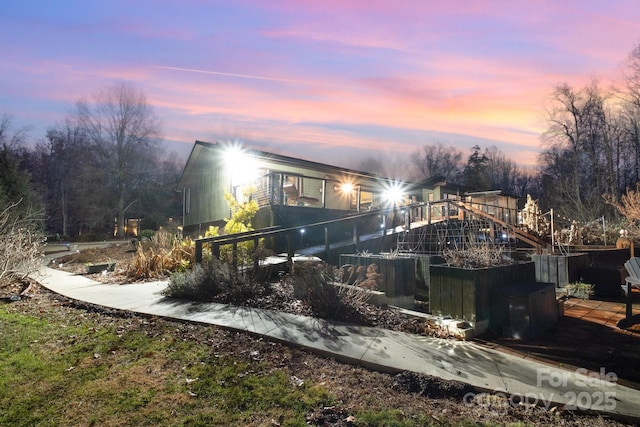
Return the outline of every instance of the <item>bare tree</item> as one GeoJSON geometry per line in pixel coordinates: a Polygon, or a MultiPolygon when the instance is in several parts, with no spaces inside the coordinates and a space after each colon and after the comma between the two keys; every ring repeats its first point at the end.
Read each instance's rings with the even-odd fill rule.
{"type": "Polygon", "coordinates": [[[409,166],[410,165],[409,160],[406,155],[385,153],[384,155],[379,155],[378,158],[370,157],[366,158],[357,165],[357,170],[363,171],[383,177],[405,181],[412,179],[409,166]]]}
{"type": "Polygon", "coordinates": [[[83,129],[107,172],[109,188],[115,201],[115,212],[117,216],[117,237],[124,237],[125,217],[126,213],[137,201],[138,191],[144,182],[150,160],[155,157],[159,135],[159,126],[152,108],[147,102],[144,92],[127,83],[121,83],[109,87],[93,95],[91,102],[81,101],[77,103],[78,122],[83,129]]]}
{"type": "Polygon", "coordinates": [[[626,226],[628,231],[636,238],[640,237],[640,184],[637,184],[635,190],[631,189],[627,189],[626,193],[621,196],[619,200],[614,196],[610,194],[605,194],[604,197],[605,203],[611,205],[625,218],[627,223],[626,226]]]}
{"type": "Polygon", "coordinates": [[[543,173],[556,174],[556,184],[546,189],[552,194],[556,194],[556,200],[563,201],[567,209],[576,217],[582,220],[592,219],[602,214],[603,203],[601,197],[603,190],[602,150],[605,140],[603,133],[604,129],[604,99],[595,82],[590,85],[581,89],[576,89],[566,84],[556,87],[552,98],[553,106],[549,113],[549,127],[543,136],[548,150],[541,156],[543,173]]]}
{"type": "Polygon", "coordinates": [[[22,128],[12,132],[11,125],[11,117],[5,113],[0,120],[0,144],[4,147],[12,150],[21,145],[25,142],[26,138],[27,128],[22,128]]]}
{"type": "MultiPolygon", "coordinates": [[[[626,140],[624,161],[626,168],[626,176],[630,176],[632,182],[636,182],[640,181],[640,44],[638,44],[634,50],[630,53],[625,64],[624,73],[624,80],[623,84],[624,88],[620,91],[620,96],[622,100],[623,108],[621,116],[625,124],[626,140]]],[[[625,187],[629,185],[627,182],[625,187]]]]}
{"type": "Polygon", "coordinates": [[[516,164],[508,158],[506,156],[499,148],[494,145],[484,150],[488,163],[488,171],[491,183],[491,187],[502,190],[504,192],[512,194],[517,194],[517,183],[521,173],[516,164]]]}
{"type": "Polygon", "coordinates": [[[638,44],[630,53],[625,64],[624,78],[625,80],[624,84],[625,88],[624,93],[626,101],[640,108],[640,44],[638,44]]]}
{"type": "Polygon", "coordinates": [[[527,171],[520,171],[513,181],[513,187],[512,191],[514,195],[524,199],[528,195],[535,196],[533,197],[537,199],[539,197],[540,189],[540,183],[539,174],[535,172],[527,171]]]}
{"type": "Polygon", "coordinates": [[[442,175],[448,180],[453,181],[458,177],[462,169],[462,161],[463,153],[453,146],[445,147],[442,143],[431,145],[424,145],[421,150],[417,150],[412,156],[411,160],[418,171],[421,178],[427,178],[438,175],[442,175]]]}
{"type": "Polygon", "coordinates": [[[47,216],[46,221],[47,229],[65,236],[78,235],[83,228],[87,229],[86,225],[104,221],[104,207],[99,201],[102,191],[96,191],[96,187],[104,187],[104,175],[96,164],[95,150],[90,148],[84,130],[71,120],[67,119],[65,123],[48,129],[45,139],[36,145],[33,155],[37,164],[32,170],[32,175],[38,186],[46,206],[47,216]]]}

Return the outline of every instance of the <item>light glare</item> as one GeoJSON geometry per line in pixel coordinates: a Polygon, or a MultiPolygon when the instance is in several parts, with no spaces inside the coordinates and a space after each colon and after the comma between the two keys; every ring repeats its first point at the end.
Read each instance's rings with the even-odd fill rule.
{"type": "Polygon", "coordinates": [[[344,193],[350,193],[353,191],[354,187],[352,183],[346,182],[341,185],[341,191],[344,193]]]}
{"type": "Polygon", "coordinates": [[[389,205],[402,205],[404,201],[404,190],[401,184],[397,182],[393,182],[384,190],[383,196],[386,200],[389,205]]]}
{"type": "Polygon", "coordinates": [[[232,144],[225,150],[225,166],[231,178],[231,182],[232,186],[242,186],[250,184],[257,179],[259,167],[257,160],[243,149],[240,145],[232,144]]]}

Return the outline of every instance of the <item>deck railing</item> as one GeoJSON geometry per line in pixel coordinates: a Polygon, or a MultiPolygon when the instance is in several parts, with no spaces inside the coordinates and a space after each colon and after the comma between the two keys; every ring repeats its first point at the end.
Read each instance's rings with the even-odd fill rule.
{"type": "MultiPolygon", "coordinates": [[[[203,261],[203,245],[209,245],[213,256],[220,257],[220,247],[224,245],[232,245],[232,257],[234,265],[237,265],[237,250],[239,242],[253,241],[256,249],[260,240],[266,238],[286,238],[287,256],[291,260],[296,249],[303,249],[304,245],[295,243],[300,241],[301,232],[310,231],[319,228],[324,229],[324,248],[320,247],[319,253],[324,252],[328,260],[332,244],[341,243],[336,240],[330,241],[330,227],[339,225],[353,224],[351,235],[352,242],[357,248],[364,231],[358,227],[365,219],[378,217],[381,227],[367,237],[382,237],[408,231],[414,228],[452,219],[464,220],[465,215],[478,216],[494,222],[506,228],[518,238],[533,246],[539,252],[547,243],[525,233],[514,225],[492,216],[484,212],[476,206],[472,207],[458,200],[444,200],[433,202],[424,202],[373,210],[365,212],[352,213],[340,218],[286,228],[278,226],[263,228],[251,231],[226,235],[195,239],[195,256],[197,264],[203,261]]],[[[259,260],[255,259],[254,263],[256,268],[259,260]]],[[[318,245],[308,245],[314,247],[318,245]]]]}
{"type": "MultiPolygon", "coordinates": [[[[237,247],[239,242],[254,241],[254,247],[258,246],[259,240],[264,238],[287,237],[287,254],[290,259],[294,254],[296,238],[304,231],[320,228],[324,228],[324,252],[328,255],[331,245],[329,227],[339,224],[353,223],[353,232],[352,236],[353,242],[357,245],[360,238],[360,231],[358,227],[358,222],[368,218],[382,217],[379,235],[384,236],[392,234],[404,228],[404,218],[411,218],[412,213],[420,218],[424,216],[420,211],[425,207],[425,203],[394,207],[350,214],[340,218],[308,224],[286,228],[278,226],[263,228],[246,232],[195,239],[195,258],[197,263],[201,263],[203,259],[203,245],[210,245],[212,255],[219,257],[220,253],[220,247],[224,245],[232,245],[232,255],[234,262],[237,262],[237,247]]],[[[407,219],[406,225],[411,222],[407,219]]]]}

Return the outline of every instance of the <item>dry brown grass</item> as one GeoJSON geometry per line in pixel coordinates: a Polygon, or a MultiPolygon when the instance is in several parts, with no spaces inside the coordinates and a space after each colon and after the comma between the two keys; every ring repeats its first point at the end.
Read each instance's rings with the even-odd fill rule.
{"type": "Polygon", "coordinates": [[[133,260],[127,266],[124,273],[127,277],[136,280],[155,278],[162,278],[168,276],[171,272],[183,271],[193,263],[195,254],[194,249],[191,245],[174,238],[167,232],[159,231],[152,239],[146,250],[143,244],[138,244],[133,260]]]}
{"type": "Polygon", "coordinates": [[[640,210],[640,184],[637,183],[636,190],[628,189],[625,194],[623,194],[619,200],[613,195],[607,194],[603,195],[605,202],[617,209],[619,213],[624,216],[627,221],[627,228],[632,237],[640,237],[640,210]]]}
{"type": "Polygon", "coordinates": [[[465,249],[447,250],[443,251],[443,256],[448,264],[452,266],[466,268],[481,268],[504,265],[510,263],[502,257],[502,250],[500,247],[485,245],[480,246],[471,246],[465,249]]]}

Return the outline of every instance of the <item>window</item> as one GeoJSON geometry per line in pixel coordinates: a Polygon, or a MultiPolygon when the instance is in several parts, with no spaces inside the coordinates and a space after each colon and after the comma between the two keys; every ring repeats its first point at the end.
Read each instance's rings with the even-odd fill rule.
{"type": "Polygon", "coordinates": [[[184,188],[184,202],[183,200],[184,206],[185,214],[189,214],[190,212],[190,204],[191,200],[190,193],[190,189],[188,188],[184,188]]]}

